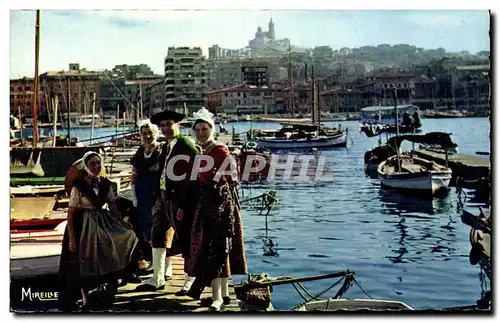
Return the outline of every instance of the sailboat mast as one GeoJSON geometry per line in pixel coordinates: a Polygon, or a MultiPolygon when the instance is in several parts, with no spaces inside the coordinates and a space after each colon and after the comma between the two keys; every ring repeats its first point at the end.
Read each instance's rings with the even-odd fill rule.
{"type": "Polygon", "coordinates": [[[53,142],[52,146],[55,147],[56,147],[57,132],[57,116],[58,100],[58,96],[54,96],[56,97],[52,98],[53,116],[53,142]]]}
{"type": "Polygon", "coordinates": [[[289,59],[289,74],[290,98],[289,103],[291,107],[292,117],[293,119],[294,117],[294,100],[293,81],[293,75],[291,57],[291,43],[289,43],[288,57],[289,59]],[[291,101],[291,105],[290,103],[291,101]]]}
{"type": "Polygon", "coordinates": [[[67,97],[66,101],[67,107],[67,137],[68,143],[70,140],[70,126],[70,97],[71,93],[70,88],[70,79],[68,74],[67,79],[67,97]]]}
{"type": "Polygon", "coordinates": [[[142,87],[140,83],[139,82],[139,87],[140,103],[140,111],[139,115],[141,119],[144,118],[143,109],[143,104],[142,87]]]}
{"type": "Polygon", "coordinates": [[[312,102],[311,113],[312,123],[315,124],[316,124],[316,112],[315,97],[316,99],[315,90],[315,82],[314,65],[312,65],[311,68],[311,77],[312,75],[311,84],[311,90],[312,102]]]}
{"type": "Polygon", "coordinates": [[[33,115],[33,123],[34,121],[33,128],[33,147],[37,148],[38,138],[38,120],[39,94],[38,90],[39,84],[39,79],[38,75],[39,71],[38,69],[39,57],[39,49],[40,27],[39,29],[40,23],[40,10],[36,10],[35,36],[35,64],[34,87],[34,92],[33,115]]]}
{"type": "Polygon", "coordinates": [[[317,121],[318,125],[320,124],[321,120],[320,101],[320,92],[319,79],[320,78],[316,79],[316,103],[317,109],[316,107],[317,117],[317,121]]]}
{"type": "MultiPolygon", "coordinates": [[[[398,113],[397,94],[397,90],[395,87],[393,91],[394,105],[395,112],[396,130],[396,139],[399,135],[399,120],[398,113]]],[[[396,142],[396,149],[397,163],[397,167],[396,169],[399,173],[400,169],[400,162],[399,147],[397,143],[396,142]]],[[[396,141],[397,142],[397,138],[396,141]]]]}
{"type": "Polygon", "coordinates": [[[92,144],[93,143],[94,131],[95,117],[94,119],[95,111],[96,95],[95,91],[93,94],[92,109],[91,113],[92,113],[91,125],[91,129],[90,144],[92,144]]]}

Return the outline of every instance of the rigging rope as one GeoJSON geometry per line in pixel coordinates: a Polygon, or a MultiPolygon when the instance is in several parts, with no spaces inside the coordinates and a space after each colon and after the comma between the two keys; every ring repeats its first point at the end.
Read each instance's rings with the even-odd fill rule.
{"type": "MultiPolygon", "coordinates": [[[[315,294],[315,295],[308,299],[298,304],[291,309],[289,310],[293,311],[316,299],[330,290],[341,282],[343,281],[347,281],[348,279],[353,278],[352,274],[350,274],[338,280],[330,286],[328,287],[324,290],[315,294]]],[[[341,293],[339,296],[340,297],[341,293]]]]}
{"type": "Polygon", "coordinates": [[[373,299],[361,286],[357,281],[356,279],[353,279],[354,283],[367,295],[370,299],[373,299]]]}

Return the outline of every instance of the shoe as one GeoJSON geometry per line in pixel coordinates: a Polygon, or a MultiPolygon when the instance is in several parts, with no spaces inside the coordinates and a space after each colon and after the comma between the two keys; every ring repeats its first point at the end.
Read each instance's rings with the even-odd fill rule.
{"type": "Polygon", "coordinates": [[[136,284],[138,284],[142,283],[142,280],[135,274],[133,274],[131,275],[125,279],[125,282],[136,284]]]}
{"type": "Polygon", "coordinates": [[[163,290],[165,289],[165,285],[159,286],[161,287],[156,287],[152,285],[148,284],[142,284],[138,286],[137,286],[135,290],[135,291],[140,292],[155,292],[159,290],[163,290]]]}
{"type": "Polygon", "coordinates": [[[83,311],[88,311],[90,308],[90,304],[88,302],[84,304],[83,305],[83,300],[78,300],[76,304],[77,309],[83,311]]]}
{"type": "Polygon", "coordinates": [[[209,307],[212,303],[212,298],[202,298],[200,301],[200,306],[203,307],[209,307]]]}
{"type": "Polygon", "coordinates": [[[219,312],[223,311],[224,307],[224,306],[223,302],[219,307],[214,306],[210,306],[208,310],[208,312],[219,312]]]}
{"type": "Polygon", "coordinates": [[[172,276],[165,275],[164,280],[165,278],[165,282],[166,281],[172,280],[172,276]]]}
{"type": "Polygon", "coordinates": [[[189,290],[185,290],[183,289],[175,293],[175,296],[186,296],[188,291],[189,290]]]}
{"type": "MultiPolygon", "coordinates": [[[[200,306],[205,307],[207,307],[211,305],[212,303],[212,298],[202,298],[200,302],[200,306]]],[[[223,297],[223,304],[225,305],[229,305],[231,302],[231,298],[229,297],[223,297]]],[[[181,291],[177,292],[180,293],[180,292],[181,291]]],[[[187,291],[186,292],[187,294],[187,291]]]]}

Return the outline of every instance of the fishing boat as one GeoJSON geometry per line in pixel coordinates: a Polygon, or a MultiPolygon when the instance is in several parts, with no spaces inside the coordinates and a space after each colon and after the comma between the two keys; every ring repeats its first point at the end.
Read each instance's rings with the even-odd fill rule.
{"type": "Polygon", "coordinates": [[[378,311],[413,311],[414,309],[405,303],[400,301],[375,300],[371,299],[335,299],[331,298],[325,300],[309,302],[295,310],[298,311],[368,311],[374,312],[378,311]]]}
{"type": "Polygon", "coordinates": [[[301,277],[283,276],[273,278],[265,274],[250,274],[248,280],[245,280],[233,286],[242,311],[274,311],[271,299],[271,293],[274,288],[280,285],[292,284],[297,292],[304,301],[294,306],[290,311],[357,311],[361,310],[380,311],[388,311],[413,310],[410,306],[402,302],[372,299],[371,297],[361,286],[355,279],[355,273],[351,271],[340,271],[321,275],[301,277]],[[340,278],[324,290],[314,294],[309,291],[304,284],[305,282],[321,280],[340,278]],[[355,284],[371,298],[369,299],[342,299],[350,287],[355,284]],[[342,283],[334,295],[324,299],[318,298],[331,290],[341,283],[342,283]]]}
{"type": "Polygon", "coordinates": [[[327,135],[319,135],[314,137],[291,139],[262,138],[257,141],[260,146],[270,149],[302,149],[317,148],[340,147],[345,147],[347,144],[347,135],[344,133],[340,133],[336,135],[325,136],[327,135]]]}
{"type": "Polygon", "coordinates": [[[427,160],[409,155],[403,155],[401,156],[393,156],[383,162],[378,166],[377,170],[382,186],[388,187],[393,189],[436,194],[437,192],[448,188],[452,177],[452,169],[427,160]]]}
{"type": "Polygon", "coordinates": [[[413,134],[400,135],[396,140],[396,137],[389,138],[385,145],[380,145],[371,150],[366,152],[364,156],[365,170],[366,172],[376,171],[380,163],[392,156],[396,155],[396,148],[401,153],[400,145],[405,140],[415,143],[420,143],[419,148],[431,151],[438,151],[444,153],[444,149],[447,149],[448,153],[456,153],[458,145],[454,142],[453,142],[449,133],[441,132],[430,132],[423,135],[419,134],[413,134]]]}
{"type": "MultiPolygon", "coordinates": [[[[447,166],[448,160],[448,152],[449,136],[435,135],[430,136],[444,147],[446,154],[446,162],[445,167],[434,162],[417,157],[412,154],[400,155],[399,150],[401,144],[404,140],[417,141],[421,141],[430,138],[425,136],[411,135],[399,136],[399,130],[398,113],[396,113],[396,136],[390,139],[394,140],[396,155],[390,157],[386,160],[381,162],[377,169],[378,174],[382,186],[402,191],[415,192],[434,195],[439,191],[448,189],[452,175],[452,170],[447,166]]],[[[394,109],[398,110],[396,89],[393,91],[394,99],[394,109]]]]}
{"type": "MultiPolygon", "coordinates": [[[[347,144],[347,133],[339,129],[335,129],[327,128],[310,124],[299,124],[292,123],[283,125],[283,128],[275,132],[273,136],[259,136],[256,141],[259,146],[270,149],[298,149],[338,147],[345,147],[347,144]]],[[[261,134],[271,134],[269,131],[261,134]]]]}
{"type": "Polygon", "coordinates": [[[313,98],[311,110],[312,110],[310,123],[283,123],[283,128],[274,133],[274,136],[265,136],[257,138],[256,142],[259,146],[270,149],[299,149],[322,148],[343,147],[347,147],[347,131],[344,132],[340,127],[336,128],[329,128],[325,127],[320,124],[320,113],[317,96],[319,92],[318,88],[319,84],[315,79],[314,70],[312,72],[312,96],[313,98]]]}
{"type": "Polygon", "coordinates": [[[397,125],[399,125],[399,133],[414,133],[419,132],[422,125],[419,114],[419,110],[418,106],[412,105],[398,105],[396,109],[393,106],[370,106],[361,109],[360,127],[360,131],[364,133],[369,137],[373,137],[385,133],[396,133],[396,119],[398,119],[397,125]],[[398,115],[396,116],[396,110],[398,115]]]}
{"type": "Polygon", "coordinates": [[[469,211],[464,209],[461,218],[463,223],[471,227],[469,238],[471,246],[471,250],[469,255],[470,263],[473,265],[479,264],[486,273],[488,277],[491,280],[492,269],[491,264],[491,238],[492,232],[490,211],[483,211],[481,207],[479,207],[480,214],[476,215],[469,211]]]}
{"type": "Polygon", "coordinates": [[[455,110],[451,110],[447,111],[427,111],[423,114],[424,118],[461,118],[465,116],[462,112],[455,110]]]}
{"type": "Polygon", "coordinates": [[[57,225],[56,221],[52,222],[53,227],[43,228],[36,224],[35,229],[11,229],[10,235],[11,239],[10,246],[10,275],[11,279],[19,279],[39,277],[53,275],[57,275],[59,270],[60,255],[61,253],[63,236],[67,221],[63,218],[57,225]]]}

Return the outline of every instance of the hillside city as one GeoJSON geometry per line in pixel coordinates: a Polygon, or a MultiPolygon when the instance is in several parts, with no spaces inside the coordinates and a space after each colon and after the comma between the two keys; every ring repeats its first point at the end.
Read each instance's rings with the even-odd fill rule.
{"type": "MultiPolygon", "coordinates": [[[[200,47],[168,47],[164,62],[164,75],[156,75],[147,64],[129,65],[116,65],[111,70],[91,71],[76,63],[69,63],[67,71],[45,71],[39,75],[39,121],[50,122],[54,102],[57,97],[59,112],[74,115],[91,114],[93,104],[96,113],[121,118],[147,117],[166,108],[190,113],[204,106],[215,114],[260,115],[268,114],[303,115],[310,113],[314,99],[322,113],[359,114],[360,109],[367,106],[392,104],[392,90],[397,87],[398,104],[415,104],[422,110],[458,110],[484,116],[489,112],[490,85],[489,76],[490,71],[489,50],[472,54],[466,51],[455,53],[447,52],[444,48],[426,49],[406,44],[369,46],[333,49],[329,45],[304,48],[294,46],[290,39],[275,39],[275,26],[271,18],[266,31],[259,27],[244,49],[230,49],[215,45],[208,48],[208,57],[200,47]]],[[[28,77],[10,80],[10,113],[26,121],[32,117],[33,110],[34,80],[28,77]]]]}

